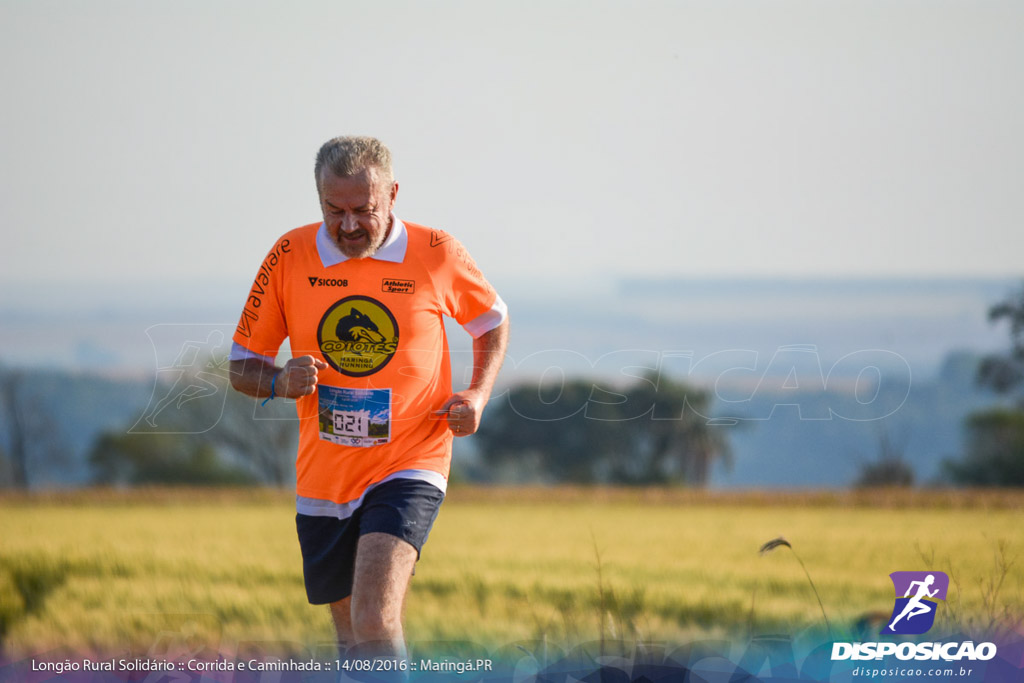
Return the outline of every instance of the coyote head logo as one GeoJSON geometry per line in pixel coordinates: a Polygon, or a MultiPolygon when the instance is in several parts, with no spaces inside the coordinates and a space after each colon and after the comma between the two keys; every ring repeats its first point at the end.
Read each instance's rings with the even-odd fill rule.
{"type": "Polygon", "coordinates": [[[386,339],[379,331],[377,326],[370,317],[364,314],[356,308],[352,308],[349,314],[340,319],[335,330],[338,340],[355,342],[359,341],[373,343],[381,342],[386,339]]]}

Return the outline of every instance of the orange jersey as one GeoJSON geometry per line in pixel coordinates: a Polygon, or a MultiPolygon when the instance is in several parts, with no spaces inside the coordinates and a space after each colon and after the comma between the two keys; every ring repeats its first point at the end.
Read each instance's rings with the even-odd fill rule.
{"type": "Polygon", "coordinates": [[[445,232],[395,220],[387,249],[393,260],[348,259],[333,264],[325,255],[324,237],[319,222],[292,230],[279,239],[260,266],[233,340],[252,353],[274,358],[285,338],[289,338],[293,356],[312,355],[330,366],[319,372],[317,392],[295,401],[301,430],[297,459],[297,493],[302,504],[331,508],[358,500],[368,487],[395,473],[412,470],[448,477],[452,438],[445,419],[434,414],[451,395],[450,364],[443,315],[466,325],[486,315],[498,297],[461,244],[445,232]],[[396,235],[405,245],[394,243],[396,235]]]}

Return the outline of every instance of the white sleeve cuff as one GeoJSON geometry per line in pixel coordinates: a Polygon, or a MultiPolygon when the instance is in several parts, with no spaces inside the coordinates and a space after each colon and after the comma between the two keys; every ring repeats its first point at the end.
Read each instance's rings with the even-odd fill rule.
{"type": "Polygon", "coordinates": [[[233,342],[228,358],[229,361],[235,361],[251,359],[259,359],[271,364],[274,364],[274,358],[258,354],[235,342],[233,342]]]}
{"type": "Polygon", "coordinates": [[[500,297],[496,295],[495,301],[490,310],[489,310],[463,325],[462,326],[474,339],[478,338],[484,334],[500,326],[508,317],[508,309],[506,304],[500,297]]]}

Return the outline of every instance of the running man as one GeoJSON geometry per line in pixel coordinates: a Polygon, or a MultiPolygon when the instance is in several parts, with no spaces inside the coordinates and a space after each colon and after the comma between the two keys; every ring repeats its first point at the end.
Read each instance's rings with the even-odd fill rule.
{"type": "Polygon", "coordinates": [[[934,583],[935,579],[934,574],[930,574],[922,581],[917,581],[911,582],[903,598],[909,597],[912,592],[917,588],[915,595],[907,602],[904,608],[898,616],[889,624],[888,629],[892,632],[896,623],[905,616],[908,621],[915,616],[931,612],[935,608],[922,601],[926,597],[933,597],[940,591],[937,587],[933,592],[927,589],[934,583]]]}
{"type": "Polygon", "coordinates": [[[317,155],[314,172],[323,220],[291,231],[279,238],[260,266],[240,318],[230,356],[232,385],[245,394],[266,399],[295,398],[301,433],[297,457],[297,525],[308,602],[330,606],[341,650],[359,644],[380,657],[405,657],[402,609],[413,570],[445,494],[453,437],[475,433],[505,354],[508,330],[507,308],[458,240],[443,231],[401,221],[392,212],[398,192],[387,147],[374,138],[342,137],[325,142],[317,155]],[[444,316],[453,318],[473,337],[474,369],[469,389],[452,394],[444,316]],[[289,338],[293,357],[279,368],[274,360],[285,338],[289,338]]]}

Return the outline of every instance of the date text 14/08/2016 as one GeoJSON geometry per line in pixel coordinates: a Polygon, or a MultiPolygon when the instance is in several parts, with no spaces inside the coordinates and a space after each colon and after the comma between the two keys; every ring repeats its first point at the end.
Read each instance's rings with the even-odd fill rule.
{"type": "Polygon", "coordinates": [[[339,671],[353,672],[357,671],[378,672],[386,671],[437,672],[446,672],[460,674],[474,672],[493,671],[493,664],[491,659],[445,660],[421,659],[417,661],[410,661],[402,659],[348,659],[335,661],[339,671]]]}

